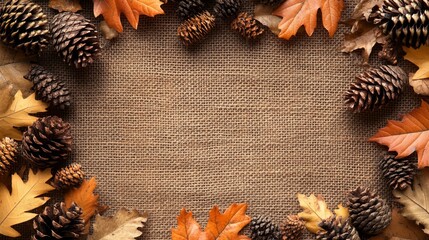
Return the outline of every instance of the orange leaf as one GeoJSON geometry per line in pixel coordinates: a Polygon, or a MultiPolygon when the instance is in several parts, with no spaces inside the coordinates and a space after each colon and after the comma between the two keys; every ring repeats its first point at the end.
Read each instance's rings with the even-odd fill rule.
{"type": "Polygon", "coordinates": [[[343,0],[287,0],[276,9],[272,14],[283,18],[279,25],[280,32],[279,37],[287,40],[296,35],[301,26],[305,26],[306,33],[310,36],[312,35],[317,25],[317,18],[318,10],[321,9],[323,26],[327,29],[331,37],[335,34],[344,4],[343,0]]]}
{"type": "Polygon", "coordinates": [[[160,14],[165,14],[161,6],[163,2],[159,0],[94,0],[94,13],[95,17],[102,15],[109,26],[119,32],[123,32],[123,28],[120,17],[123,13],[133,28],[137,30],[140,15],[145,15],[151,17],[160,14]]]}
{"type": "Polygon", "coordinates": [[[97,184],[95,178],[91,178],[89,181],[85,180],[83,182],[79,188],[74,188],[67,192],[64,197],[67,208],[68,206],[69,208],[74,201],[78,206],[82,208],[83,212],[82,217],[85,221],[85,233],[88,233],[90,224],[90,218],[96,214],[99,207],[98,199],[100,195],[95,195],[94,192],[97,184]]]}
{"type": "Polygon", "coordinates": [[[415,109],[403,117],[402,121],[389,120],[387,126],[379,130],[376,135],[370,138],[369,141],[378,143],[389,147],[389,151],[396,151],[398,155],[396,157],[397,159],[407,157],[416,151],[418,156],[418,165],[419,169],[429,166],[429,104],[424,101],[423,100],[421,106],[415,109]]]}
{"type": "Polygon", "coordinates": [[[208,223],[204,232],[202,232],[199,224],[195,220],[192,215],[192,212],[188,212],[183,208],[178,218],[178,226],[176,229],[172,229],[172,240],[249,240],[248,236],[239,235],[239,233],[251,220],[251,218],[245,214],[247,209],[247,204],[238,204],[234,203],[222,214],[219,210],[218,206],[214,206],[210,211],[208,223]]]}

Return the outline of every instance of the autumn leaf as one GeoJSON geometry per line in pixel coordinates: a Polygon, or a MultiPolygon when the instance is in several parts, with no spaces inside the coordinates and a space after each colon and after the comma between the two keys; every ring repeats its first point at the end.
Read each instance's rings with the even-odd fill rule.
{"type": "Polygon", "coordinates": [[[369,141],[378,143],[387,146],[389,151],[393,151],[397,152],[396,159],[404,158],[416,151],[418,156],[418,168],[423,168],[429,166],[429,117],[429,104],[424,101],[423,100],[421,106],[415,109],[403,117],[402,121],[389,120],[387,126],[379,130],[374,136],[369,139],[369,141]]]}
{"type": "Polygon", "coordinates": [[[30,114],[41,112],[45,112],[48,105],[42,102],[35,99],[35,93],[24,99],[22,95],[21,91],[18,91],[15,96],[14,100],[7,111],[0,113],[0,138],[6,137],[10,137],[19,140],[22,138],[22,134],[19,130],[13,127],[22,127],[29,126],[39,118],[29,115],[30,114]]]}
{"type": "Polygon", "coordinates": [[[413,87],[414,92],[417,94],[428,96],[429,96],[429,78],[419,79],[413,79],[414,74],[412,73],[410,73],[409,79],[409,83],[411,87],[413,87]]]}
{"type": "Polygon", "coordinates": [[[403,47],[405,48],[403,48],[406,53],[405,57],[403,58],[411,62],[419,67],[418,71],[414,74],[412,79],[414,80],[423,79],[429,78],[429,46],[422,46],[417,49],[403,47]]]}
{"type": "Polygon", "coordinates": [[[130,211],[122,207],[114,216],[105,217],[98,215],[96,216],[95,221],[93,225],[94,230],[92,235],[89,236],[88,240],[115,240],[119,239],[124,240],[133,240],[142,235],[140,228],[142,228],[147,220],[147,213],[140,214],[137,210],[132,210],[130,211]]]}
{"type": "Polygon", "coordinates": [[[60,12],[66,11],[71,12],[76,12],[82,10],[82,8],[80,4],[80,0],[50,0],[49,3],[49,7],[56,10],[60,12]]]}
{"type": "Polygon", "coordinates": [[[97,184],[95,178],[91,178],[90,180],[84,180],[80,187],[71,189],[64,195],[65,202],[67,207],[70,207],[73,202],[82,208],[83,212],[82,217],[85,221],[85,233],[88,233],[90,225],[90,218],[96,214],[100,205],[98,201],[99,195],[93,194],[97,184]]]}
{"type": "Polygon", "coordinates": [[[238,204],[234,203],[222,214],[217,206],[214,206],[209,213],[209,219],[205,231],[201,231],[200,225],[196,222],[192,215],[192,212],[188,212],[184,209],[182,209],[180,214],[177,219],[178,223],[178,227],[176,229],[172,229],[172,240],[251,240],[246,236],[238,234],[251,220],[251,218],[245,214],[247,209],[247,204],[238,204]]]}
{"type": "Polygon", "coordinates": [[[108,26],[106,22],[104,21],[102,21],[99,25],[99,27],[100,31],[106,40],[111,40],[117,37],[118,37],[119,33],[114,29],[108,26]]]}
{"type": "Polygon", "coordinates": [[[276,9],[273,13],[275,15],[283,18],[279,25],[280,32],[279,37],[287,40],[296,35],[301,26],[305,26],[306,33],[310,36],[312,35],[317,25],[317,14],[320,8],[322,15],[322,21],[323,25],[331,37],[334,35],[337,29],[338,25],[344,5],[343,0],[287,0],[276,9]]]}
{"type": "Polygon", "coordinates": [[[113,28],[119,32],[123,32],[123,27],[121,21],[121,14],[124,14],[127,19],[134,29],[137,29],[140,15],[145,15],[150,17],[154,17],[155,15],[164,14],[164,12],[161,6],[163,2],[159,0],[93,0],[94,4],[94,14],[97,18],[99,15],[103,15],[104,19],[109,26],[113,28]]]}
{"type": "Polygon", "coordinates": [[[313,193],[308,197],[302,194],[296,194],[300,205],[303,210],[302,212],[298,213],[299,217],[306,222],[305,226],[309,231],[313,233],[317,233],[322,230],[319,226],[319,222],[320,223],[334,214],[329,210],[325,201],[321,195],[317,195],[317,198],[313,193]]]}
{"type": "Polygon", "coordinates": [[[280,34],[280,29],[278,28],[280,21],[281,23],[281,18],[277,16],[272,15],[272,12],[275,10],[270,6],[262,4],[259,4],[255,6],[254,11],[254,18],[260,22],[263,25],[267,27],[276,35],[280,34]]]}
{"type": "Polygon", "coordinates": [[[11,237],[17,237],[21,236],[20,233],[13,229],[12,226],[21,223],[28,221],[37,216],[37,214],[28,212],[41,206],[46,203],[49,199],[48,197],[39,197],[54,189],[51,185],[47,183],[52,177],[50,168],[45,170],[36,173],[29,171],[28,179],[25,183],[20,176],[16,173],[12,176],[12,182],[11,193],[9,190],[4,184],[0,183],[0,235],[3,235],[11,237]]]}

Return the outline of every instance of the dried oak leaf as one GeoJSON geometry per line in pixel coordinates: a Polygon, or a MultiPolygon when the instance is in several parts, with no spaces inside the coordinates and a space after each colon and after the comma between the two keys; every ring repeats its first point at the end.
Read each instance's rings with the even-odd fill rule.
{"type": "Polygon", "coordinates": [[[429,208],[427,200],[429,197],[429,169],[423,169],[416,175],[413,184],[413,188],[408,188],[404,191],[393,190],[393,195],[397,198],[397,202],[401,203],[404,207],[400,213],[405,217],[411,220],[424,227],[423,232],[429,235],[429,208]]]}
{"type": "Polygon", "coordinates": [[[24,127],[32,124],[39,118],[29,115],[30,114],[41,112],[45,112],[48,105],[42,101],[36,100],[34,93],[28,97],[24,99],[20,90],[16,94],[14,99],[7,110],[1,113],[0,114],[0,138],[8,137],[13,138],[20,141],[22,137],[22,133],[14,127],[24,127]]]}
{"type": "Polygon", "coordinates": [[[11,237],[18,237],[22,235],[18,232],[11,226],[28,221],[37,216],[37,214],[28,212],[43,205],[50,199],[47,197],[42,197],[40,196],[54,189],[51,185],[47,183],[52,177],[50,168],[36,173],[29,171],[28,179],[25,183],[20,176],[16,173],[12,175],[11,185],[12,183],[11,191],[3,184],[0,183],[0,235],[3,235],[11,237]]]}
{"type": "Polygon", "coordinates": [[[335,33],[338,27],[338,25],[344,5],[344,0],[287,0],[278,7],[273,13],[275,15],[283,18],[279,25],[280,33],[278,36],[287,40],[294,36],[303,25],[307,33],[310,37],[312,35],[317,25],[317,14],[320,8],[322,15],[322,22],[325,29],[329,32],[329,36],[332,37],[335,33]]]}
{"type": "Polygon", "coordinates": [[[50,0],[49,3],[49,7],[56,10],[60,12],[67,11],[72,12],[76,12],[82,10],[82,8],[80,4],[80,0],[50,0]]]}
{"type": "MultiPolygon", "coordinates": [[[[323,220],[328,218],[332,216],[333,214],[329,209],[322,195],[317,195],[317,198],[313,193],[308,197],[302,194],[297,194],[297,196],[300,206],[304,210],[301,212],[297,214],[301,219],[305,221],[305,225],[308,230],[313,233],[317,233],[322,230],[319,225],[323,220]]],[[[344,214],[344,210],[339,209],[338,212],[344,214]]]]}
{"type": "Polygon", "coordinates": [[[281,18],[277,16],[272,15],[273,10],[274,11],[273,7],[267,5],[261,4],[259,4],[255,6],[254,11],[254,18],[260,22],[263,25],[269,28],[274,35],[279,35],[280,31],[279,26],[278,28],[280,21],[281,23],[281,18]]]}
{"type": "Polygon", "coordinates": [[[370,238],[369,240],[380,240],[397,239],[420,240],[428,240],[429,238],[416,223],[405,218],[399,213],[397,208],[392,209],[392,220],[389,226],[382,231],[381,233],[376,236],[370,238]]]}
{"type": "Polygon", "coordinates": [[[369,139],[370,142],[375,142],[387,146],[389,151],[393,151],[397,152],[396,159],[404,158],[416,151],[418,158],[418,168],[420,169],[429,166],[429,117],[429,104],[422,100],[422,103],[420,107],[414,109],[403,117],[402,121],[389,120],[386,127],[380,129],[374,136],[369,139]]]}
{"type": "Polygon", "coordinates": [[[103,15],[104,19],[109,26],[113,28],[119,32],[123,32],[123,27],[121,21],[121,14],[123,13],[133,28],[137,30],[140,15],[145,15],[150,17],[154,17],[155,15],[164,14],[164,12],[161,6],[164,2],[157,0],[93,0],[94,4],[94,14],[96,18],[100,15],[103,15]]]}
{"type": "Polygon", "coordinates": [[[429,46],[422,46],[418,49],[408,48],[403,47],[406,54],[404,58],[419,67],[418,71],[416,73],[412,74],[409,80],[410,85],[413,87],[414,91],[418,94],[425,95],[429,95],[429,91],[428,87],[429,83],[429,46]]]}
{"type": "Polygon", "coordinates": [[[247,204],[240,204],[234,203],[222,214],[219,210],[218,206],[215,206],[210,210],[208,222],[204,232],[201,229],[199,224],[195,220],[192,215],[192,212],[188,212],[184,209],[182,209],[180,214],[177,218],[178,223],[178,227],[172,229],[172,240],[250,240],[247,236],[238,234],[251,220],[251,218],[245,214],[247,209],[247,204]]]}
{"type": "Polygon", "coordinates": [[[122,207],[114,216],[105,217],[98,215],[96,216],[95,221],[93,225],[94,230],[92,235],[89,236],[88,240],[115,240],[119,239],[124,240],[133,240],[142,235],[140,228],[143,228],[144,224],[147,220],[147,213],[140,214],[137,210],[132,210],[130,211],[122,207]]]}

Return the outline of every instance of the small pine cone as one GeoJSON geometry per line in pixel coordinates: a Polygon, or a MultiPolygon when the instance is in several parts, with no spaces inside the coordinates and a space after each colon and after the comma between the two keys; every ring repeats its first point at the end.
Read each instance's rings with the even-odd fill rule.
{"type": "Polygon", "coordinates": [[[189,19],[203,12],[205,7],[205,3],[201,0],[182,0],[177,3],[177,8],[176,12],[180,19],[184,21],[185,20],[189,19]]]}
{"type": "Polygon", "coordinates": [[[38,54],[43,50],[48,47],[49,41],[48,21],[40,6],[30,1],[24,0],[7,0],[0,10],[0,38],[3,43],[17,49],[24,51],[26,55],[38,54]]]}
{"type": "Polygon", "coordinates": [[[95,25],[90,22],[90,21],[80,14],[68,12],[63,12],[54,16],[50,28],[52,36],[52,42],[55,49],[64,62],[70,65],[73,65],[77,68],[86,67],[94,62],[94,59],[98,57],[100,53],[100,46],[97,31],[95,25]]]}
{"type": "Polygon", "coordinates": [[[404,70],[398,66],[384,65],[377,68],[371,68],[362,73],[357,75],[355,81],[351,85],[345,96],[345,104],[348,108],[350,110],[356,113],[367,111],[372,111],[382,107],[391,101],[397,99],[402,92],[403,87],[408,78],[408,76],[404,70]]]}
{"type": "Polygon", "coordinates": [[[286,220],[284,220],[280,227],[282,235],[282,239],[285,240],[298,240],[302,238],[302,235],[305,228],[305,222],[298,217],[300,216],[294,215],[289,215],[291,216],[287,216],[286,220]]]}
{"type": "Polygon", "coordinates": [[[71,151],[72,137],[70,131],[70,124],[65,122],[61,118],[54,116],[49,116],[36,120],[31,127],[30,125],[27,130],[23,135],[22,146],[22,152],[23,156],[29,163],[35,167],[42,169],[54,167],[66,160],[71,151]]]}
{"type": "Polygon", "coordinates": [[[210,31],[214,28],[215,22],[215,18],[212,14],[206,11],[194,17],[187,20],[179,26],[178,31],[178,35],[184,44],[187,46],[194,44],[200,41],[206,37],[210,31]]]}
{"type": "Polygon", "coordinates": [[[236,18],[241,8],[242,4],[242,0],[216,0],[216,2],[214,8],[215,16],[223,19],[227,19],[236,18]]]}
{"type": "Polygon", "coordinates": [[[76,163],[75,163],[61,169],[56,172],[54,180],[54,186],[58,189],[67,189],[81,185],[84,179],[84,173],[80,164],[76,163]]]}
{"type": "Polygon", "coordinates": [[[74,203],[72,203],[71,207],[67,209],[66,204],[63,202],[59,203],[55,203],[53,207],[49,206],[46,206],[43,212],[38,215],[33,222],[33,227],[36,233],[32,235],[32,240],[63,239],[79,239],[83,235],[84,229],[84,221],[82,217],[82,209],[74,203]]]}
{"type": "Polygon", "coordinates": [[[425,0],[384,0],[383,4],[381,8],[377,7],[375,8],[369,18],[369,20],[378,25],[382,29],[384,34],[389,36],[394,41],[402,44],[408,47],[418,48],[422,45],[428,43],[429,31],[429,19],[427,13],[429,10],[429,1],[425,0]]]}
{"type": "Polygon", "coordinates": [[[350,214],[350,218],[351,222],[358,232],[364,235],[373,235],[379,233],[389,225],[391,221],[391,210],[384,200],[374,193],[367,188],[358,187],[356,190],[352,191],[348,194],[347,202],[347,206],[349,210],[350,214]]]}
{"type": "Polygon", "coordinates": [[[276,7],[278,6],[286,0],[255,0],[253,1],[257,4],[261,4],[269,6],[276,7]]]}
{"type": "Polygon", "coordinates": [[[258,216],[254,218],[253,218],[250,223],[251,237],[252,240],[278,240],[281,238],[281,234],[279,230],[279,227],[275,224],[267,217],[262,216],[258,216]]]}
{"type": "Polygon", "coordinates": [[[14,140],[10,138],[6,137],[1,140],[0,145],[0,176],[9,173],[10,171],[14,166],[17,160],[18,149],[18,145],[15,140],[14,140]]]}
{"type": "Polygon", "coordinates": [[[379,51],[378,56],[379,59],[384,60],[390,63],[391,64],[396,65],[398,60],[398,56],[399,54],[398,49],[400,49],[400,47],[398,47],[396,43],[395,43],[390,40],[388,40],[388,42],[384,44],[381,51],[379,51]]]}
{"type": "Polygon", "coordinates": [[[241,12],[238,16],[231,24],[231,28],[239,33],[243,37],[247,40],[254,40],[258,38],[264,31],[264,29],[259,26],[257,21],[256,21],[252,15],[246,12],[241,12]]]}
{"type": "Polygon", "coordinates": [[[416,173],[416,168],[414,164],[412,164],[410,160],[406,159],[395,159],[396,156],[391,154],[386,154],[380,162],[380,168],[382,172],[383,176],[387,181],[389,186],[394,189],[404,190],[412,184],[414,176],[416,173]]]}
{"type": "Polygon", "coordinates": [[[330,217],[330,218],[323,220],[319,225],[323,230],[318,233],[316,237],[317,240],[360,240],[359,234],[358,233],[354,227],[352,226],[348,220],[344,221],[342,221],[341,217],[330,217]]]}
{"type": "Polygon", "coordinates": [[[70,95],[69,90],[65,87],[65,83],[57,79],[57,77],[43,68],[42,66],[34,65],[29,72],[24,78],[33,82],[33,86],[32,90],[36,91],[36,96],[37,100],[41,100],[47,103],[51,106],[55,108],[62,109],[67,109],[70,105],[70,95]]]}

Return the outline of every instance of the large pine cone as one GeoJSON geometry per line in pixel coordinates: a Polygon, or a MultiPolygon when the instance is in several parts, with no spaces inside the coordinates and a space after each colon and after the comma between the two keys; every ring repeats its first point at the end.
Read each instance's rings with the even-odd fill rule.
{"type": "Polygon", "coordinates": [[[201,0],[182,0],[177,3],[177,8],[176,12],[180,19],[182,20],[186,20],[191,18],[203,12],[205,8],[205,3],[201,0]]]}
{"type": "Polygon", "coordinates": [[[352,226],[348,220],[344,221],[339,217],[334,216],[329,218],[322,221],[319,225],[323,230],[318,233],[316,237],[317,240],[360,240],[359,234],[358,233],[354,227],[352,226]]]}
{"type": "Polygon", "coordinates": [[[38,5],[30,1],[24,0],[7,0],[0,10],[0,38],[2,42],[14,48],[22,50],[28,55],[37,54],[47,47],[49,43],[49,36],[47,16],[43,13],[42,8],[38,5]]]}
{"type": "Polygon", "coordinates": [[[380,26],[384,34],[388,35],[394,41],[409,47],[417,48],[427,43],[429,35],[429,17],[428,19],[429,4],[429,0],[384,0],[383,4],[381,8],[376,7],[373,13],[371,14],[369,19],[380,26]]]}
{"type": "Polygon", "coordinates": [[[349,210],[350,214],[350,218],[351,222],[356,229],[362,234],[367,235],[372,235],[376,234],[380,232],[390,224],[391,220],[391,211],[390,207],[386,203],[386,202],[373,192],[371,192],[368,188],[364,189],[364,188],[359,187],[355,190],[350,192],[347,199],[347,206],[349,210]]]}
{"type": "Polygon", "coordinates": [[[284,220],[280,227],[282,235],[282,239],[285,240],[297,240],[301,239],[303,232],[305,228],[305,222],[298,217],[300,216],[294,215],[289,215],[291,216],[287,216],[286,220],[284,220]]]}
{"type": "Polygon", "coordinates": [[[281,238],[281,234],[277,225],[273,223],[272,222],[270,218],[262,216],[258,216],[254,218],[253,218],[250,223],[251,237],[252,240],[278,240],[281,238]]]}
{"type": "Polygon", "coordinates": [[[10,171],[14,166],[17,160],[18,150],[18,145],[14,140],[7,137],[6,137],[1,140],[0,145],[0,175],[3,175],[9,173],[10,171]]]}
{"type": "Polygon", "coordinates": [[[65,202],[54,204],[53,208],[49,206],[46,206],[43,212],[37,216],[33,223],[33,227],[35,231],[34,236],[33,234],[31,240],[70,239],[68,240],[78,239],[83,234],[84,230],[84,221],[82,217],[82,209],[74,203],[72,203],[71,207],[67,209],[65,202]]]}
{"type": "Polygon", "coordinates": [[[73,65],[77,68],[86,67],[94,62],[94,59],[98,57],[100,53],[100,46],[96,27],[90,21],[80,14],[68,12],[64,12],[56,15],[53,19],[50,28],[52,36],[52,42],[54,47],[58,54],[62,57],[63,61],[70,65],[73,65]]]}
{"type": "Polygon", "coordinates": [[[187,46],[194,44],[200,41],[206,37],[210,31],[214,28],[215,24],[215,18],[212,14],[206,11],[198,15],[187,20],[179,26],[178,31],[178,35],[182,42],[187,46]]]}
{"type": "Polygon", "coordinates": [[[54,186],[58,189],[67,189],[81,185],[84,179],[84,173],[80,164],[76,163],[75,163],[61,169],[56,172],[54,179],[54,186]]]}
{"type": "Polygon", "coordinates": [[[65,109],[70,106],[70,95],[69,90],[65,87],[65,83],[57,79],[57,77],[43,68],[43,67],[39,65],[34,65],[31,69],[28,74],[23,77],[33,82],[33,89],[36,93],[36,97],[37,99],[47,103],[54,108],[65,109]]]}
{"type": "Polygon", "coordinates": [[[410,160],[406,159],[395,159],[395,155],[390,154],[386,154],[380,162],[380,168],[382,172],[383,176],[386,180],[391,188],[394,189],[404,190],[412,184],[416,171],[416,167],[410,160]]]}
{"type": "Polygon", "coordinates": [[[71,151],[72,138],[70,130],[70,124],[65,122],[61,118],[54,116],[50,116],[39,119],[33,123],[33,125],[28,127],[27,131],[23,133],[22,148],[22,153],[24,158],[29,161],[30,164],[34,166],[42,169],[54,167],[63,162],[66,161],[71,151]]]}
{"type": "Polygon", "coordinates": [[[371,68],[363,73],[357,75],[355,81],[351,85],[345,96],[345,104],[348,108],[350,110],[356,113],[378,109],[390,102],[398,98],[402,91],[403,87],[408,79],[408,76],[404,70],[398,66],[384,65],[378,68],[371,68]]]}
{"type": "Polygon", "coordinates": [[[243,37],[247,40],[253,40],[257,39],[260,35],[264,33],[264,29],[260,26],[259,25],[252,15],[246,12],[241,12],[237,17],[231,24],[231,28],[236,31],[243,37]]]}
{"type": "Polygon", "coordinates": [[[286,0],[254,0],[255,3],[258,4],[268,5],[269,6],[276,7],[278,6],[286,0]]]}
{"type": "Polygon", "coordinates": [[[214,5],[214,10],[216,17],[222,18],[225,19],[236,18],[241,8],[242,4],[242,0],[216,0],[215,7],[214,5]]]}

